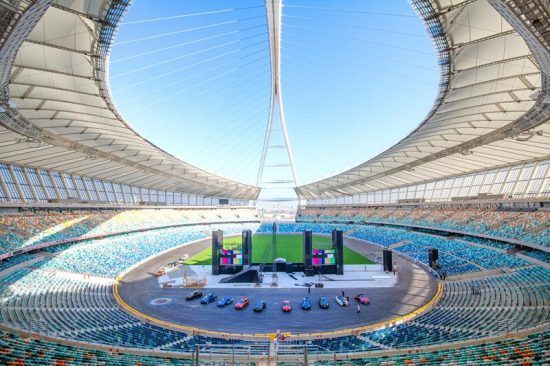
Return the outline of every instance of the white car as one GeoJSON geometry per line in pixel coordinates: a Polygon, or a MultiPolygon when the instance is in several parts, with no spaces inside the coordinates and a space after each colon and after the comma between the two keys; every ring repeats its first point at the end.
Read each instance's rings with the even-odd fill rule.
{"type": "Polygon", "coordinates": [[[340,296],[336,296],[336,301],[340,306],[345,307],[349,305],[349,302],[346,297],[339,295],[340,296]]]}

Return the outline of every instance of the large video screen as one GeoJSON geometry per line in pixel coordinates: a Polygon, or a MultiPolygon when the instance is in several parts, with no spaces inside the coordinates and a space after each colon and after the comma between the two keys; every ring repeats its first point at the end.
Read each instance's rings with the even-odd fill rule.
{"type": "Polygon", "coordinates": [[[242,253],[240,250],[228,249],[222,249],[220,252],[219,261],[220,259],[220,265],[237,266],[242,265],[243,263],[243,258],[242,253]]]}
{"type": "Polygon", "coordinates": [[[313,266],[331,265],[335,265],[336,263],[335,254],[335,250],[333,249],[313,249],[312,258],[313,266]]]}

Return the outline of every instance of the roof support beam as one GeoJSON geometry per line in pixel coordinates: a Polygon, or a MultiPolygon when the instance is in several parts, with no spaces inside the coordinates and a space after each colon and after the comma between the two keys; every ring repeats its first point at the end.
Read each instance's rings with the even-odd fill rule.
{"type": "Polygon", "coordinates": [[[92,76],[80,75],[68,72],[58,71],[59,70],[48,69],[19,64],[14,66],[22,69],[26,69],[36,71],[66,76],[82,79],[90,80],[94,81],[98,81],[98,79],[97,79],[92,76]]]}
{"type": "Polygon", "coordinates": [[[107,24],[109,23],[97,17],[91,15],[87,13],[80,12],[65,6],[63,6],[57,3],[53,3],[51,6],[64,11],[93,21],[103,25],[107,24]]]}
{"type": "Polygon", "coordinates": [[[25,43],[35,45],[51,48],[53,48],[67,52],[80,54],[95,58],[99,57],[100,56],[89,51],[83,50],[77,50],[73,48],[70,48],[57,45],[50,43],[39,41],[27,39],[26,38],[25,43]]]}
{"type": "Polygon", "coordinates": [[[488,36],[476,39],[468,42],[458,43],[451,46],[451,49],[454,50],[475,44],[502,37],[514,34],[517,32],[513,29],[510,30],[498,33],[488,36]]]}

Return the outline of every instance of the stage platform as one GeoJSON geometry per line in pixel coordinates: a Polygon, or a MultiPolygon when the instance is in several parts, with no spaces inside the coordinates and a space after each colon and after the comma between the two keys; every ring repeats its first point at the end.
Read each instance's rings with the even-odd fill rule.
{"type": "MultiPolygon", "coordinates": [[[[346,289],[357,288],[384,288],[393,287],[397,280],[397,276],[392,273],[386,273],[382,270],[382,266],[378,264],[372,265],[344,265],[344,275],[318,275],[306,277],[303,272],[289,273],[277,272],[277,288],[286,289],[295,288],[301,286],[305,286],[305,283],[322,283],[324,288],[346,289]]],[[[267,272],[263,274],[263,283],[257,285],[254,283],[224,283],[220,282],[222,279],[230,277],[230,275],[212,275],[210,266],[180,266],[158,278],[158,284],[160,288],[166,285],[173,287],[183,287],[185,275],[187,278],[206,279],[206,287],[213,289],[220,288],[273,288],[272,272],[267,272]]]]}

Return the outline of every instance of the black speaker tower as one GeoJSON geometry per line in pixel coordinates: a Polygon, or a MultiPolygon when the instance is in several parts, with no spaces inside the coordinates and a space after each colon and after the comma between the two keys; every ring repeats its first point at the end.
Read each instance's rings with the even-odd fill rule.
{"type": "Polygon", "coordinates": [[[438,249],[432,248],[430,248],[429,251],[429,264],[430,268],[437,269],[439,268],[438,253],[438,249]]]}
{"type": "Polygon", "coordinates": [[[304,267],[304,271],[306,275],[310,272],[307,271],[312,269],[312,231],[304,231],[303,236],[303,253],[304,267]]]}
{"type": "Polygon", "coordinates": [[[219,273],[219,248],[223,248],[223,231],[221,230],[216,230],[212,232],[212,275],[218,275],[219,273]]]}
{"type": "Polygon", "coordinates": [[[252,231],[250,230],[243,230],[242,233],[242,245],[243,261],[243,265],[251,265],[252,263],[252,231]]]}
{"type": "Polygon", "coordinates": [[[392,251],[389,249],[383,249],[383,267],[384,271],[390,272],[394,271],[393,270],[392,251]]]}
{"type": "Polygon", "coordinates": [[[343,231],[334,229],[332,232],[332,247],[335,251],[336,257],[336,275],[344,275],[344,266],[343,243],[343,231]]]}

